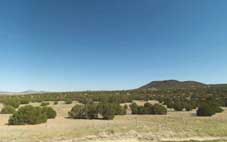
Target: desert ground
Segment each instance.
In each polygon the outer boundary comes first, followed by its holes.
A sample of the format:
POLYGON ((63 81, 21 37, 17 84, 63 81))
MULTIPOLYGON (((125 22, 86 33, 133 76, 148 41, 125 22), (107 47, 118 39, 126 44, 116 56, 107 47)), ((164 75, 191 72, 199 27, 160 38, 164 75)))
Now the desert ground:
MULTIPOLYGON (((82 141, 91 142, 131 142, 166 141, 179 141, 209 141, 222 142, 227 141, 227 107, 224 112, 211 117, 195 117, 195 111, 185 112, 179 112, 169 111, 167 116, 151 115, 134 115, 116 116, 114 120, 75 120, 67 118, 68 112, 77 102, 73 102, 73 104, 65 104, 61 102, 57 105, 53 105, 52 101, 50 106, 57 110, 57 117, 44 124, 37 125, 11 126, 7 125, 8 119, 10 115, 6 115, 0 114, 0 142, 84 142, 82 141)), ((41 105, 38 103, 34 103, 31 105, 41 105)))

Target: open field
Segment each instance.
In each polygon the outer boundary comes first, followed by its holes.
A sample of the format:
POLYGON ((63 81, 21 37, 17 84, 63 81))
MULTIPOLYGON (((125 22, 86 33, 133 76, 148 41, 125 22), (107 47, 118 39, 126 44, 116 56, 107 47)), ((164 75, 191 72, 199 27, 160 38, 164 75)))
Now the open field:
MULTIPOLYGON (((190 140, 190 138, 197 140, 198 138, 206 140, 215 140, 215 138, 222 138, 227 137, 227 109, 222 113, 216 115, 212 117, 204 118, 195 117, 195 111, 187 112, 170 112, 165 116, 143 115, 136 115, 116 116, 114 120, 107 121, 103 120, 75 120, 67 118, 67 113, 72 107, 77 102, 73 102, 73 104, 65 104, 60 101, 58 105, 54 105, 51 101, 51 106, 56 110, 58 115, 55 119, 51 120, 44 124, 37 125, 15 126, 8 126, 7 123, 9 115, 0 114, 0 141, 3 142, 55 142, 73 139, 87 137, 89 140, 98 135, 103 136, 110 135, 114 135, 118 136, 124 134, 121 136, 132 135, 147 135, 158 140, 169 141, 190 140)), ((138 141, 130 137, 125 141, 129 142, 138 141)), ((32 105, 39 105, 39 103, 36 103, 32 105)))

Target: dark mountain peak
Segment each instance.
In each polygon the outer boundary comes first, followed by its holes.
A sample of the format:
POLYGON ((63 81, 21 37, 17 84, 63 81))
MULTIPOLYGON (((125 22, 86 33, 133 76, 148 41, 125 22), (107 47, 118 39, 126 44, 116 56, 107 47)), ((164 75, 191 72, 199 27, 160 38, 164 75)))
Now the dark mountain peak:
POLYGON ((150 83, 146 85, 141 87, 140 89, 183 89, 202 88, 207 87, 207 85, 199 82, 193 81, 186 81, 170 80, 165 80, 161 81, 153 81, 150 83))

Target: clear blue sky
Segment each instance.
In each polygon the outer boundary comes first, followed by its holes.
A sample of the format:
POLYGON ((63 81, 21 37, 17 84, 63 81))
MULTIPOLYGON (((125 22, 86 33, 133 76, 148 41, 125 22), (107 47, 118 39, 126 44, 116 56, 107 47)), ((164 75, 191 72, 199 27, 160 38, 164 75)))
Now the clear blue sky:
POLYGON ((138 87, 153 80, 175 79, 182 80, 195 80, 207 83, 227 83, 227 0, 0 0, 0 90, 9 91, 21 91, 29 89, 38 90, 58 91, 87 90, 101 90, 126 89, 138 87))

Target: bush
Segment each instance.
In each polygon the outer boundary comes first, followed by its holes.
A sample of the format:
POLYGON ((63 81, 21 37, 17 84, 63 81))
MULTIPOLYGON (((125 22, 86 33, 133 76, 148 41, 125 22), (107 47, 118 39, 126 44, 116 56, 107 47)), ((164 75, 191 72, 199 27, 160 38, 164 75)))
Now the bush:
POLYGON ((30 105, 26 106, 19 108, 17 112, 16 112, 10 117, 8 122, 10 126, 11 125, 18 125, 33 124, 31 125, 43 123, 47 121, 47 117, 46 114, 43 113, 42 108, 38 107, 34 107, 30 105))
POLYGON ((212 106, 213 110, 217 113, 220 113, 224 111, 220 106, 220 105, 222 105, 217 102, 213 101, 208 101, 210 102, 206 102, 211 106, 212 106))
POLYGON ((65 104, 72 104, 72 100, 65 100, 65 104))
POLYGON ((216 113, 214 108, 212 108, 212 105, 207 104, 209 103, 205 103, 201 105, 200 105, 198 109, 197 110, 197 116, 211 116, 215 114, 216 113))
POLYGON ((186 103, 185 106, 184 106, 186 111, 190 111, 194 109, 193 108, 192 104, 188 103, 186 103))
MULTIPOLYGON (((153 105, 149 103, 145 103, 144 106, 143 112, 144 111, 143 113, 140 114, 154 114, 153 105)), ((141 111, 141 108, 140 109, 141 111)))
POLYGON ((55 118, 57 114, 55 110, 53 108, 49 107, 43 107, 42 109, 42 113, 44 113, 46 115, 48 119, 54 119, 55 118))
POLYGON ((214 109, 216 113, 220 113, 224 111, 221 107, 216 106, 215 108, 214 106, 214 109))
POLYGON ((147 112, 146 108, 143 106, 138 106, 137 109, 137 114, 148 114, 145 112, 147 112))
POLYGON ((75 105, 68 114, 70 115, 68 116, 74 119, 85 119, 86 117, 85 107, 81 105, 75 105))
POLYGON ((80 99, 79 102, 83 104, 90 104, 94 103, 92 99, 87 97, 84 97, 80 99))
POLYGON ((136 103, 132 103, 130 106, 132 113, 133 114, 138 114, 138 105, 136 103))
POLYGON ((113 120, 115 116, 114 117, 114 112, 110 110, 106 110, 106 112, 105 110, 103 114, 102 112, 103 119, 106 120, 113 120))
POLYGON ((48 102, 42 102, 40 106, 47 106, 51 104, 48 102))
POLYGON ((20 105, 20 101, 19 101, 16 99, 9 99, 5 101, 4 104, 8 106, 8 105, 14 107, 14 108, 18 108, 20 105))
POLYGON ((174 106, 174 104, 172 100, 167 99, 164 103, 164 105, 166 105, 168 109, 169 107, 171 110, 174 106))
POLYGON ((167 113, 167 109, 163 106, 159 104, 155 104, 154 106, 153 104, 153 114, 162 115, 166 115, 167 113))
POLYGON ((93 103, 91 104, 89 104, 85 105, 85 109, 86 119, 97 119, 98 117, 98 112, 97 105, 93 103))
POLYGON ((13 114, 15 112, 15 108, 11 106, 7 105, 8 106, 3 106, 5 107, 1 110, 1 114, 13 114))
POLYGON ((57 105, 58 103, 58 101, 56 101, 55 100, 54 105, 57 105))
POLYGON ((93 104, 79 105, 75 105, 68 114, 69 114, 70 117, 76 119, 97 119, 99 114, 101 115, 103 119, 107 120, 111 120, 113 119, 115 114, 114 105, 109 103, 101 103, 97 105, 98 104, 91 103, 93 104))
POLYGON ((95 104, 89 104, 85 105, 75 105, 71 110, 69 113, 69 115, 71 118, 78 119, 97 119, 98 117, 98 112, 97 105, 95 104))
POLYGON ((127 113, 128 107, 129 106, 125 104, 123 107, 125 112, 125 116, 127 113))
POLYGON ((115 113, 113 105, 108 103, 100 103, 98 106, 98 112, 102 115, 103 119, 108 120, 113 120, 114 119, 114 115, 115 113))
POLYGON ((29 100, 23 99, 21 101, 20 99, 20 104, 29 104, 29 100))
POLYGON ((181 103, 178 102, 173 105, 173 109, 176 111, 183 111, 184 107, 181 103))
POLYGON ((145 103, 144 106, 136 106, 138 105, 134 103, 130 105, 132 112, 132 114, 153 114, 162 115, 167 114, 167 109, 163 106, 159 104, 157 104, 153 105, 149 103, 145 103))
MULTIPOLYGON (((110 103, 110 104, 113 109, 115 115, 125 115, 126 113, 127 108, 125 108, 125 106, 121 106, 120 104, 114 103, 110 103)), ((126 106, 126 107, 127 107, 128 106, 126 106)))
POLYGON ((225 107, 227 107, 227 99, 224 100, 225 107))

